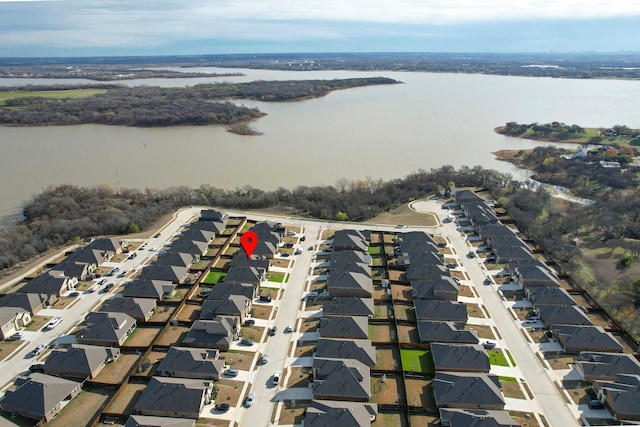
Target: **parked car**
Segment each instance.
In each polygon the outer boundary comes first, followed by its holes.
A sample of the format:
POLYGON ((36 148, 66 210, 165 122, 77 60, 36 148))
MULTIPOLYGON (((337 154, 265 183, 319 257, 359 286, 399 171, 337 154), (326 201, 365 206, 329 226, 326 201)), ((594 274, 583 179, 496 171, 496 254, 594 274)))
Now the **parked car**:
POLYGON ((268 360, 269 356, 270 355, 266 354, 262 356, 260 360, 260 364, 262 365, 268 363, 268 360))
POLYGON ((294 255, 298 255, 302 254, 303 250, 302 252, 302 249, 296 249, 296 252, 295 250, 294 255))
POLYGON ((588 407, 591 409, 605 409, 605 406, 601 401, 597 400, 590 400, 588 404, 588 407))
POLYGON ((75 291, 73 293, 72 291, 69 295, 69 297, 77 297, 81 294, 79 292, 75 291))
POLYGON ((313 246, 309 246, 308 249, 308 251, 313 251, 313 246))
POLYGON ((35 357, 36 356, 42 353, 46 348, 47 347, 43 344, 39 344, 39 345, 35 347, 32 351, 32 353, 35 357))
POLYGON ((259 297, 259 301, 264 302, 270 302, 272 301, 272 297, 268 295, 262 295, 259 297))
POLYGON ((496 347, 496 343, 491 341, 486 341, 482 344, 485 349, 492 349, 496 347))
POLYGON ((304 234, 300 239, 300 241, 305 241, 306 240, 306 236, 304 234))
POLYGON ((224 371, 224 375, 230 377, 235 377, 238 375, 239 371, 236 369, 227 369, 224 371))
POLYGON ((230 409, 230 405, 226 403, 219 403, 221 404, 217 404, 214 406, 214 410, 219 411, 225 412, 229 410, 230 409))
POLYGON ((161 236, 161 233, 156 233, 154 236, 154 238, 157 238, 161 236))
POLYGON ((274 385, 278 385, 280 381, 282 374, 282 372, 280 371, 276 371, 273 376, 273 380, 272 381, 274 385))
POLYGON ((19 340, 23 338, 24 336, 25 335, 21 332, 17 332, 15 333, 9 337, 8 336, 8 340, 13 341, 19 340))
POLYGON ((101 279, 97 284, 101 286, 104 285, 107 281, 107 279, 101 279))
POLYGON ((110 283, 105 286, 104 291, 106 292, 112 288, 113 288, 114 284, 112 283, 110 283))
POLYGON ((244 406, 247 408, 251 407, 253 403, 255 396, 255 394, 254 393, 250 393, 246 398, 244 406))
POLYGON ((291 256, 287 253, 283 253, 282 255, 281 253, 281 257, 287 257, 291 256))
POLYGON ((284 333, 288 333, 293 332, 294 328, 293 330, 293 325, 289 325, 284 329, 284 333))
POLYGON ((476 255, 476 253, 472 251, 470 251, 467 255, 468 258, 474 258, 476 255))
POLYGON ((530 316, 532 317, 527 317, 525 320, 526 323, 534 323, 539 321, 539 318, 535 316, 530 316))
POLYGON ((493 263, 497 261, 497 260, 496 256, 490 256, 486 258, 485 262, 489 263, 493 263))
POLYGON ((491 280, 488 278, 484 280, 484 285, 491 285, 491 280))
POLYGON ((309 297, 317 297, 319 294, 319 292, 317 291, 311 291, 306 295, 309 297))
POLYGON ((272 326, 274 327, 270 330, 270 336, 272 336, 276 335, 277 331, 277 327, 276 326, 272 326))
POLYGON ((247 326, 251 326, 255 324, 255 320, 253 319, 247 319, 244 321, 244 325, 247 326))
POLYGON ((242 338, 240 342, 241 345, 252 346, 254 343, 254 341, 250 339, 246 338, 242 338))
POLYGON ((50 321, 49 322, 45 327, 45 329, 50 330, 55 328, 58 324, 62 322, 62 318, 60 317, 56 317, 50 321))
POLYGON ((204 290, 203 290, 198 293, 198 297, 203 298, 205 298, 209 296, 211 291, 207 289, 206 289, 204 290))
POLYGON ((41 363, 37 364, 34 364, 30 365, 28 369, 29 369, 30 372, 36 372, 43 373, 44 371, 44 367, 45 365, 41 363))

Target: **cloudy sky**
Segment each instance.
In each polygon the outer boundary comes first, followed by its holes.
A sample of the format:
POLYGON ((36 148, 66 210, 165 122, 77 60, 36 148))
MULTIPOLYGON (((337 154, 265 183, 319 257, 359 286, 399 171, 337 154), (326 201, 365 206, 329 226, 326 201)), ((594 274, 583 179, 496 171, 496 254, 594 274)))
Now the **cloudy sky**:
POLYGON ((50 0, 0 0, 0 56, 64 56, 306 52, 372 52, 395 51, 433 52, 543 52, 640 50, 640 0, 294 0, 50 0))

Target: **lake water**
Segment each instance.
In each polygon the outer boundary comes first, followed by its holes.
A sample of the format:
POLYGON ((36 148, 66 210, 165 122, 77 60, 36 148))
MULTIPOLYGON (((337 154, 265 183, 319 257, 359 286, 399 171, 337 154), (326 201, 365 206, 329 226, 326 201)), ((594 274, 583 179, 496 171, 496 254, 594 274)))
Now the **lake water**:
MULTIPOLYGON (((301 79, 324 79, 367 76, 385 76, 405 82, 400 85, 366 87, 333 92, 323 98, 291 103, 238 102, 257 107, 269 114, 253 123, 253 127, 264 134, 260 136, 240 136, 227 132, 221 127, 136 128, 90 125, 66 127, 25 128, 0 127, 1 158, 0 163, 0 217, 5 219, 20 213, 20 207, 32 196, 51 184, 67 183, 90 186, 106 183, 114 187, 161 188, 180 185, 195 186, 207 184, 222 188, 234 188, 249 185, 263 189, 292 188, 298 185, 333 184, 340 178, 396 178, 421 169, 437 168, 445 163, 456 167, 477 165, 511 173, 522 178, 526 176, 508 163, 497 161, 492 153, 501 149, 531 148, 540 143, 496 135, 492 129, 508 121, 529 122, 559 121, 588 127, 611 126, 619 123, 639 128, 637 113, 640 104, 640 82, 616 80, 581 80, 454 74, 383 72, 295 72, 201 68, 188 71, 244 72, 246 77, 159 79, 120 82, 129 85, 185 86, 204 82, 301 79)), ((0 85, 59 83, 78 83, 82 80, 22 79, 0 79, 0 85)))

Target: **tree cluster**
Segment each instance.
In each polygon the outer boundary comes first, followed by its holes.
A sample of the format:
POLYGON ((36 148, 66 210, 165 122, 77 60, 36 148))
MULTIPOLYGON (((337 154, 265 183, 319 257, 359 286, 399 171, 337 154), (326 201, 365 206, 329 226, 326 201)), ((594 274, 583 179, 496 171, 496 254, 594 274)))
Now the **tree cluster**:
POLYGON ((500 133, 510 136, 519 136, 528 132, 527 137, 544 139, 547 140, 560 140, 584 136, 585 132, 584 128, 577 125, 569 125, 555 121, 554 122, 541 124, 540 123, 524 124, 520 124, 516 122, 508 122, 500 131, 500 133))

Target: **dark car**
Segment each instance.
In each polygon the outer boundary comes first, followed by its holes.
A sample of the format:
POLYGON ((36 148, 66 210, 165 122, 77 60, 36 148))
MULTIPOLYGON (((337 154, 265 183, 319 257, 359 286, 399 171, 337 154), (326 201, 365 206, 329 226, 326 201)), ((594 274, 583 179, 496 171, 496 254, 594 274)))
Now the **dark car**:
POLYGON ((230 408, 230 405, 226 403, 219 403, 221 404, 217 404, 214 406, 214 410, 219 411, 227 412, 230 408))
POLYGON ((240 342, 241 345, 250 346, 252 346, 254 343, 254 341, 250 339, 246 338, 243 338, 240 342))
POLYGON ((271 337, 272 336, 276 335, 277 331, 277 327, 275 325, 270 331, 269 333, 271 337))
POLYGON ((247 326, 251 326, 255 324, 255 320, 253 319, 247 319, 244 321, 244 325, 247 326))
POLYGON ((44 364, 32 364, 34 365, 30 365, 28 369, 29 369, 30 372, 36 372, 43 373, 44 371, 44 364))
POLYGON ((198 297, 203 298, 205 298, 209 296, 211 291, 207 289, 206 289, 204 290, 203 290, 198 293, 198 297))
POLYGON ((597 400, 590 400, 588 404, 588 407, 591 409, 605 409, 605 406, 601 401, 597 400))
POLYGON ((106 285, 104 289, 105 292, 111 289, 112 287, 113 289, 114 284, 112 283, 110 283, 106 285))
POLYGON ((305 241, 306 240, 306 236, 302 236, 300 240, 301 241, 305 241))
POLYGON ((259 297, 259 301, 264 302, 270 302, 272 301, 272 297, 268 295, 262 295, 259 297))
POLYGON ((80 295, 79 292, 73 292, 68 295, 71 297, 78 297, 80 295))

